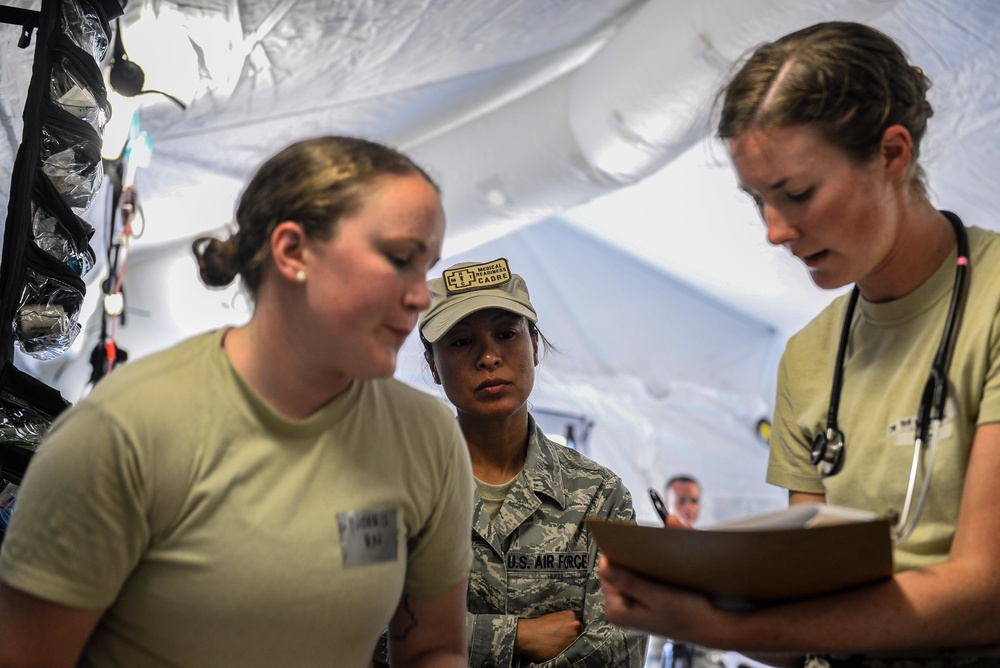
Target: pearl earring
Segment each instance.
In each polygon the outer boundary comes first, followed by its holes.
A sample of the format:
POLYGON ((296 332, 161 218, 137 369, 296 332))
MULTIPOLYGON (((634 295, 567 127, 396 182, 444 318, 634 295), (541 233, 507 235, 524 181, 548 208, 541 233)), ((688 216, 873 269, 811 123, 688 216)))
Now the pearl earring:
POLYGON ((300 284, 304 284, 306 280, 306 274, 304 270, 300 269, 296 274, 295 278, 296 282, 300 284))

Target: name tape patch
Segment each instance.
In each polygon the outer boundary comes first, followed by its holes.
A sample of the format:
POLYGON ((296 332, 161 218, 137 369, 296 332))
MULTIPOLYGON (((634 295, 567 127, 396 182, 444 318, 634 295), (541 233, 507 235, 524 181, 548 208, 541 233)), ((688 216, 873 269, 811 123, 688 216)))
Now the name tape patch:
POLYGON ((397 509, 386 510, 356 510, 337 513, 337 521, 344 567, 395 561, 397 557, 398 532, 397 509))
POLYGON ((500 285, 511 280, 511 275, 506 258, 500 258, 491 262, 472 265, 444 271, 442 275, 443 281, 448 293, 453 294, 500 285))
MULTIPOLYGON (((916 435, 917 417, 900 418, 888 427, 888 435, 890 442, 898 446, 912 446, 916 435)), ((946 405, 943 418, 935 429, 932 422, 930 438, 943 439, 951 438, 955 431, 955 412, 953 404, 949 401, 946 405)))
POLYGON ((567 553, 511 553, 507 555, 506 560, 507 571, 515 572, 586 572, 588 568, 588 552, 569 552, 567 553))

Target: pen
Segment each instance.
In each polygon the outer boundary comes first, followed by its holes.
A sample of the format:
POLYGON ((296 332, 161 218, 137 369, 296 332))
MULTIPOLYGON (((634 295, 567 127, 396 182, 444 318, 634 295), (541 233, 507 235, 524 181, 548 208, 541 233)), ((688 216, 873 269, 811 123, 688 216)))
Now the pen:
POLYGON ((665 526, 668 524, 669 513, 658 492, 654 488, 649 488, 649 494, 656 511, 665 526))

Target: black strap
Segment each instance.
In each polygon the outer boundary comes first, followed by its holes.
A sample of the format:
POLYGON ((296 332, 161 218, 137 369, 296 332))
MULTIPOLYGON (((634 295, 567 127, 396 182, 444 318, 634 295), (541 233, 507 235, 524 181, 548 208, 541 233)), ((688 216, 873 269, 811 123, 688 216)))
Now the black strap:
POLYGON ((0 22, 15 25, 20 25, 22 28, 22 32, 18 42, 18 47, 23 49, 30 45, 32 32, 39 27, 40 15, 40 11, 6 6, 0 6, 0 22))

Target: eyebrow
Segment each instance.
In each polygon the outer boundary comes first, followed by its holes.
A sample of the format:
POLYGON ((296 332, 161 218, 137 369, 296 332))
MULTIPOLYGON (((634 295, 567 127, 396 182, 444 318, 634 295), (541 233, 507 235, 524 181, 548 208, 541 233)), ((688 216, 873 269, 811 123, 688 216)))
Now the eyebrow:
MULTIPOLYGON (((780 179, 766 188, 768 190, 776 190, 780 189, 786 185, 789 179, 786 177, 780 179)), ((755 191, 749 187, 743 184, 738 184, 739 189, 748 195, 753 196, 755 191)))
MULTIPOLYGON (((399 235, 389 235, 383 236, 376 243, 381 243, 383 248, 395 244, 412 244, 417 253, 428 253, 430 250, 426 243, 416 237, 405 234, 399 235)), ((435 266, 440 259, 438 256, 429 266, 428 271, 435 266)))
POLYGON ((390 243, 413 243, 419 252, 424 252, 428 251, 428 247, 422 240, 416 237, 407 235, 401 235, 399 236, 389 236, 385 237, 385 240, 390 243))

